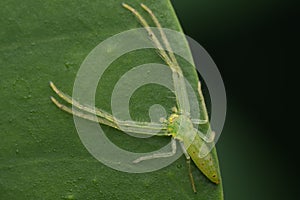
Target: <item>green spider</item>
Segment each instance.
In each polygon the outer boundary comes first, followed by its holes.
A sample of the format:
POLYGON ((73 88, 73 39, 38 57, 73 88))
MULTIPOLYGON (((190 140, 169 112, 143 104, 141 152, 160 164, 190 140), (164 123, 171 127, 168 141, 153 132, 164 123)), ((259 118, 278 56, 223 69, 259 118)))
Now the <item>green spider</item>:
POLYGON ((172 72, 172 77, 174 86, 177 105, 172 109, 173 113, 165 120, 161 123, 124 121, 115 118, 115 117, 99 108, 95 108, 96 119, 92 114, 94 113, 94 108, 80 104, 80 103, 61 91, 50 81, 50 85, 54 92, 63 100, 77 108, 79 110, 74 110, 60 103, 53 97, 51 97, 52 102, 60 109, 74 115, 88 120, 107 125, 119 130, 125 130, 133 133, 160 136, 171 136, 171 142, 172 150, 169 152, 153 154, 153 155, 144 156, 132 161, 134 163, 138 163, 146 160, 169 157, 173 156, 176 152, 177 145, 176 140, 178 141, 187 160, 190 179, 194 193, 196 191, 190 165, 190 158, 206 177, 215 184, 220 184, 220 176, 217 161, 212 157, 212 153, 210 152, 205 156, 200 156, 200 149, 208 149, 208 145, 214 144, 215 133, 209 128, 206 134, 204 134, 194 127, 193 124, 202 125, 209 125, 208 115, 201 90, 200 82, 198 82, 198 92, 203 113, 204 119, 190 119, 190 108, 185 81, 181 68, 178 63, 167 38, 157 18, 149 8, 142 3, 141 6, 151 17, 153 21, 159 30, 160 36, 163 44, 159 41, 157 37, 153 32, 145 19, 133 8, 127 4, 123 3, 123 7, 129 10, 135 15, 147 32, 151 40, 157 49, 160 56, 170 68, 172 72), (163 48, 163 45, 168 50, 166 52, 163 48))

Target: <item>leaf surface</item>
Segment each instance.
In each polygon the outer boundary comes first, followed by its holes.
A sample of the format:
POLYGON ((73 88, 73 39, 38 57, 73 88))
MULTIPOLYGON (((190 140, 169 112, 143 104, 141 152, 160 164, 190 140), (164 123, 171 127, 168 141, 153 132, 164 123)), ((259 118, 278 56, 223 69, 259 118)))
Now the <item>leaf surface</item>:
MULTIPOLYGON (((137 174, 125 173, 111 169, 95 159, 85 148, 81 142, 75 128, 72 116, 58 109, 51 103, 49 96, 55 95, 49 86, 49 80, 53 81, 63 91, 71 95, 77 71, 85 58, 94 47, 107 38, 123 31, 140 27, 135 17, 121 6, 122 1, 53 1, 29 0, 22 2, 14 0, 0 2, 0 41, 0 96, 0 128, 0 199, 204 199, 216 200, 223 199, 222 184, 216 185, 212 183, 192 164, 192 168, 198 193, 194 194, 191 188, 184 156, 165 168, 151 173, 137 174)), ((110 66, 102 78, 97 91, 96 100, 98 106, 110 112, 111 93, 120 76, 134 66, 150 62, 164 63, 153 49, 131 52, 119 59, 110 66)), ((137 120, 149 120, 148 108, 154 104, 160 104, 170 112, 175 103, 172 93, 165 88, 158 85, 151 84, 140 88, 135 92, 130 102, 132 117, 137 120)), ((111 141, 123 149, 138 152, 148 152, 159 148, 169 142, 169 137, 154 137, 147 139, 140 139, 129 136, 111 128, 102 126, 111 141)), ((181 30, 177 19, 169 0, 161 1, 131 1, 125 2, 142 11, 138 4, 142 2, 152 9, 164 27, 176 30, 181 30)), ((183 69, 187 78, 196 89, 197 75, 191 66, 183 69)))

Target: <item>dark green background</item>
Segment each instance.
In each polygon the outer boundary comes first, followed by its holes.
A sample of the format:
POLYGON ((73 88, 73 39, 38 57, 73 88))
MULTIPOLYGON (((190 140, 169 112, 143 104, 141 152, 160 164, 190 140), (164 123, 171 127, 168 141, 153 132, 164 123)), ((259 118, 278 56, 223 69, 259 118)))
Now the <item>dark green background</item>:
POLYGON ((258 199, 263 200, 276 199, 296 199, 295 192, 297 176, 296 169, 290 166, 295 166, 295 159, 291 156, 295 148, 291 140, 295 140, 292 135, 288 112, 292 109, 290 103, 290 96, 286 90, 290 80, 287 74, 291 68, 289 56, 291 47, 294 43, 295 29, 297 25, 296 18, 296 6, 287 1, 246 1, 234 0, 218 2, 214 1, 183 1, 173 0, 172 2, 185 33, 198 41, 210 54, 216 63, 223 77, 228 97, 228 112, 225 127, 217 146, 224 183, 225 199, 230 200, 243 200, 258 199))

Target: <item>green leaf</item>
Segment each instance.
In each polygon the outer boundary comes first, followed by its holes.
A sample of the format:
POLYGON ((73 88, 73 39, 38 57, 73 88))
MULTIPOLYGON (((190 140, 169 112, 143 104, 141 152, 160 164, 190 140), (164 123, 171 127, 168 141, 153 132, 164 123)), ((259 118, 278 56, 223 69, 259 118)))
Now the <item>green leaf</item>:
MULTIPOLYGON (((141 26, 135 17, 121 6, 122 1, 55 1, 33 0, 21 1, 0 1, 0 37, 1 41, 0 72, 0 139, 0 199, 205 199, 218 200, 223 199, 222 184, 216 185, 212 183, 192 164, 192 169, 198 194, 194 194, 191 187, 184 155, 167 167, 151 173, 136 174, 126 173, 114 170, 101 163, 90 155, 81 142, 75 128, 72 116, 56 108, 48 98, 54 94, 49 87, 49 81, 52 81, 65 92, 72 95, 72 87, 78 70, 81 64, 90 51, 103 40, 118 33, 141 26)), ((134 66, 150 62, 164 63, 153 49, 132 52, 123 56, 111 65, 102 78, 97 91, 96 104, 109 112, 111 93, 120 76, 134 66)), ((148 120, 148 107, 158 103, 171 110, 175 103, 174 99, 170 98, 171 93, 167 89, 157 85, 147 85, 137 90, 130 103, 133 118, 140 120, 148 120)), ((169 142, 170 138, 158 137, 143 139, 131 137, 109 127, 103 126, 110 140, 121 148, 132 151, 148 152, 159 148, 169 142)), ((164 27, 176 30, 181 30, 180 26, 169 1, 131 1, 126 2, 141 11, 139 3, 143 2, 152 9, 164 27)), ((197 84, 197 76, 194 69, 190 66, 183 70, 195 88, 197 84)))

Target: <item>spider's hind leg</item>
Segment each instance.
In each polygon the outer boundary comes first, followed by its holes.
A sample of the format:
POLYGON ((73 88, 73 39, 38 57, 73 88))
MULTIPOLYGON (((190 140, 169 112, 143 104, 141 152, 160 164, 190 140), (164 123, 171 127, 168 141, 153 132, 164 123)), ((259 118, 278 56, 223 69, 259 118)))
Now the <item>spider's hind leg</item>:
POLYGON ((144 156, 140 157, 133 161, 133 163, 138 163, 142 161, 154 159, 159 158, 163 158, 170 157, 174 155, 175 155, 177 147, 176 146, 176 141, 173 137, 171 140, 171 144, 172 148, 171 152, 158 153, 146 156, 144 156))
POLYGON ((190 165, 191 159, 188 153, 187 152, 186 148, 184 146, 183 142, 180 142, 181 147, 184 154, 186 158, 186 160, 188 167, 188 171, 192 187, 192 188, 195 193, 197 192, 196 189, 194 182, 194 180, 191 169, 191 163, 190 165))

